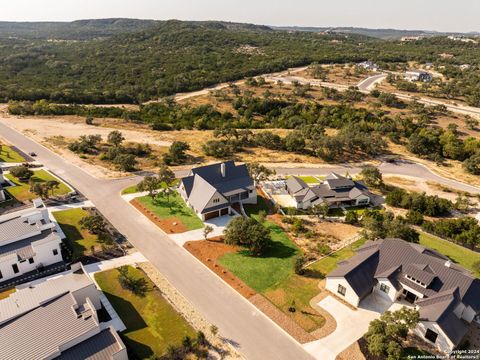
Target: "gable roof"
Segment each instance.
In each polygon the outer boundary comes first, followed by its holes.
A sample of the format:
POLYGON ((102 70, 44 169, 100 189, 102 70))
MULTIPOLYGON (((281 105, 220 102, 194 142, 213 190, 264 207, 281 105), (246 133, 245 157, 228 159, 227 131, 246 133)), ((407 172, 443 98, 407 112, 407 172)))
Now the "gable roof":
POLYGON ((289 191, 293 194, 297 193, 302 190, 307 189, 308 189, 308 185, 301 178, 294 176, 290 176, 286 181, 286 185, 289 191))
POLYGON ((327 277, 344 277, 358 295, 368 293, 379 278, 389 278, 394 286, 398 283, 404 284, 423 294, 425 298, 417 301, 422 320, 437 322, 449 338, 457 345, 465 333, 465 324, 452 312, 460 302, 466 306, 470 306, 476 313, 480 313, 480 280, 475 278, 463 268, 451 264, 436 252, 416 244, 409 243, 400 239, 385 239, 367 243, 357 251, 357 255, 350 259, 339 264, 327 277), (423 282, 425 286, 419 284, 406 278, 406 274, 417 280, 423 282), (378 260, 372 258, 372 254, 378 254, 378 260))

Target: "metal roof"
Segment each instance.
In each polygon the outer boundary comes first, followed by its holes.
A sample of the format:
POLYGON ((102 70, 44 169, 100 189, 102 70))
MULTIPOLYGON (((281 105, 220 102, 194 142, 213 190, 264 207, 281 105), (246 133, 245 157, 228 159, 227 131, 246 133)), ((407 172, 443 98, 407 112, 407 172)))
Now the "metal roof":
POLYGON ((36 255, 32 244, 38 242, 61 241, 60 236, 56 232, 49 229, 41 232, 41 233, 32 237, 11 243, 0 247, 0 258, 8 255, 15 254, 22 260, 30 258, 36 255))

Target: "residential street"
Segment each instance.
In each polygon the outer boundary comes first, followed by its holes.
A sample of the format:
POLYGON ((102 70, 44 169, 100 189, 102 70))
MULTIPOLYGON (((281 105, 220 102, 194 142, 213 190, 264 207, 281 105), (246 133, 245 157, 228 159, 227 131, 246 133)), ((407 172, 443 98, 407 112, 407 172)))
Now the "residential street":
POLYGON ((177 245, 164 234, 157 227, 121 198, 120 191, 124 188, 137 182, 139 178, 131 178, 116 180, 98 180, 52 152, 5 125, 0 123, 0 134, 14 145, 27 152, 34 151, 37 155, 37 160, 71 184, 91 200, 116 228, 127 237, 130 242, 199 310, 208 321, 218 326, 221 335, 228 339, 247 359, 256 359, 260 360, 271 359, 299 360, 311 358, 299 344, 250 303, 187 252, 177 245))

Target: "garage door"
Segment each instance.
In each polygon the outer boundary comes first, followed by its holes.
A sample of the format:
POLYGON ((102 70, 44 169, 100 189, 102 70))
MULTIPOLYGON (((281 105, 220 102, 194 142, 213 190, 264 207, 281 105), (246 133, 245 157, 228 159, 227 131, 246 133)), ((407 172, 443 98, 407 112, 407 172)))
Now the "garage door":
POLYGON ((220 212, 221 216, 226 215, 228 215, 228 208, 224 208, 223 210, 222 208, 220 212))
POLYGON ((208 220, 219 216, 219 211, 213 211, 215 212, 206 213, 205 216, 205 220, 208 220))

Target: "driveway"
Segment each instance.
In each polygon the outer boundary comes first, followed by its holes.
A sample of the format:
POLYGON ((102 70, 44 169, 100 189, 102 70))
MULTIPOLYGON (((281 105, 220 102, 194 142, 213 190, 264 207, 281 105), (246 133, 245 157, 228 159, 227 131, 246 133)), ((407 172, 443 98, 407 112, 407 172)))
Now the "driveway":
MULTIPOLYGON (((211 238, 223 235, 225 229, 228 224, 236 215, 232 216, 228 215, 208 220, 204 222, 205 226, 210 226, 214 229, 208 236, 208 238, 211 238)), ((204 236, 203 234, 204 228, 177 234, 168 234, 169 237, 176 243, 182 247, 186 242, 191 241, 200 240, 204 240, 204 236)))
MULTIPOLYGON (((380 317, 381 313, 390 308, 391 303, 380 298, 372 294, 362 301, 358 310, 353 310, 332 296, 328 296, 318 303, 318 304, 332 315, 336 319, 337 327, 333 333, 321 339, 303 345, 305 350, 314 356, 317 360, 334 360, 338 354, 364 335, 368 328, 370 322, 375 319, 380 317)), ((394 303, 392 307, 397 307, 394 303)))

